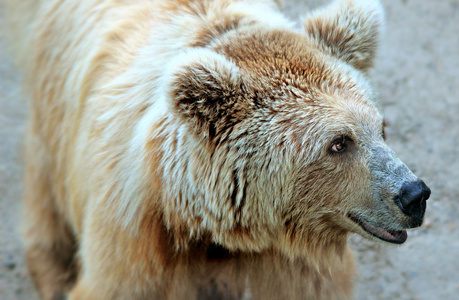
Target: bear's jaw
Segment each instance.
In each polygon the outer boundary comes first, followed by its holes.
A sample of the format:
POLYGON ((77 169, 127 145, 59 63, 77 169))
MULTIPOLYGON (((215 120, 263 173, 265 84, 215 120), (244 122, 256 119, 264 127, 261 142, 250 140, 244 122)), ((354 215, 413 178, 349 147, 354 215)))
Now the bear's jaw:
POLYGON ((399 244, 403 244, 407 239, 407 230, 393 230, 385 229, 371 225, 370 223, 364 220, 360 217, 357 217, 349 213, 348 216, 351 220, 360 226, 363 230, 369 234, 382 240, 390 243, 399 244))

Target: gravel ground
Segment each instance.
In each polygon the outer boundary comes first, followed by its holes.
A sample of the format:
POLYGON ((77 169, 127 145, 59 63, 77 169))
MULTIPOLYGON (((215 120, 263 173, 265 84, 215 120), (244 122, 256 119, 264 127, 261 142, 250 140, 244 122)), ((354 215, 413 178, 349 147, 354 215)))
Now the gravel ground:
MULTIPOLYGON (((378 59, 372 77, 381 97, 381 107, 389 124, 386 130, 389 144, 406 164, 432 188, 432 196, 428 203, 426 221, 422 228, 409 232, 408 242, 400 246, 382 245, 353 236, 350 240, 358 261, 359 275, 355 293, 358 300, 379 299, 419 300, 424 299, 458 299, 459 287, 459 174, 459 151, 456 147, 459 143, 459 0, 382 0, 386 10, 386 31, 382 38, 378 59)), ((19 231, 23 165, 21 154, 21 143, 27 111, 27 103, 19 90, 20 74, 12 65, 7 55, 5 41, 0 32, 0 263, 0 299, 11 300, 18 299, 31 300, 38 299, 26 271, 19 231)), ((298 17, 324 1, 284 0, 284 8, 291 17, 298 17)), ((0 15, 4 7, 0 0, 0 15)), ((4 29, 0 17, 0 29, 4 29)))

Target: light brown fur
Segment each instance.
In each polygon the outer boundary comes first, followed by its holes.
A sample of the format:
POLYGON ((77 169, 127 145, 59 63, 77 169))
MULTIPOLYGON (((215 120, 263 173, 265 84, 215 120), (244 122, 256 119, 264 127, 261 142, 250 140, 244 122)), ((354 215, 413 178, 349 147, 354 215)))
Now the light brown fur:
MULTIPOLYGON (((398 184, 374 182, 372 147, 386 147, 382 139, 382 118, 375 107, 373 93, 364 75, 373 62, 382 13, 378 4, 372 0, 366 13, 359 1, 344 1, 306 18, 304 32, 294 29, 278 11, 274 1, 188 0, 116 1, 112 0, 50 1, 11 4, 10 12, 16 22, 10 27, 26 34, 17 43, 18 59, 23 66, 27 87, 32 99, 26 143, 26 179, 24 233, 29 270, 43 299, 58 299, 68 293, 70 299, 351 299, 354 270, 353 257, 346 244, 349 232, 370 236, 348 217, 349 213, 366 215, 370 206, 378 212, 371 222, 391 230, 406 228, 409 221, 393 204, 375 204, 374 185, 389 197, 398 184), (337 136, 353 137, 348 144, 350 154, 334 155, 328 149, 337 136), (388 214, 395 225, 385 224, 388 214), (352 22, 352 34, 346 31, 352 22)), ((415 176, 406 170, 406 177, 415 176)))

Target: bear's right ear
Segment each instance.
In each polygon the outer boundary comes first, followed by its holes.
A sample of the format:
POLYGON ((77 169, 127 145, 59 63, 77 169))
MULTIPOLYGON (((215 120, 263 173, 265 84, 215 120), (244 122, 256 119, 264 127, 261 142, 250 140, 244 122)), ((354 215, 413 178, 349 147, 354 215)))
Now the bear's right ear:
POLYGON ((320 49, 341 59, 358 69, 365 72, 372 66, 381 29, 383 24, 384 14, 383 8, 378 0, 337 0, 329 6, 318 10, 313 13, 303 21, 304 27, 306 32, 313 40, 320 49))
POLYGON ((240 119, 246 107, 247 102, 243 99, 244 91, 243 93, 244 86, 240 69, 233 63, 221 55, 206 49, 199 49, 189 51, 178 58, 175 63, 171 71, 169 94, 174 110, 183 119, 197 129, 200 134, 206 135, 211 139, 218 135, 223 128, 227 128, 236 122, 240 119))

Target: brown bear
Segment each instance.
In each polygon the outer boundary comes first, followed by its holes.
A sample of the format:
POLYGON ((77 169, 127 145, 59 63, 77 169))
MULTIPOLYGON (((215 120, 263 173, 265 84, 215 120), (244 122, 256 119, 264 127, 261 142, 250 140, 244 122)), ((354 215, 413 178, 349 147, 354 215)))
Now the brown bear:
POLYGON ((24 234, 28 269, 43 299, 184 299, 351 299, 354 273, 353 256, 346 243, 350 232, 400 245, 407 239, 406 229, 421 226, 430 189, 401 162, 384 142, 383 119, 376 107, 376 97, 366 76, 372 65, 383 17, 382 7, 377 0, 340 0, 307 16, 301 30, 281 14, 274 0, 78 0, 26 0, 9 2, 16 53, 24 69, 26 87, 31 96, 31 110, 26 139, 26 177, 24 234))

